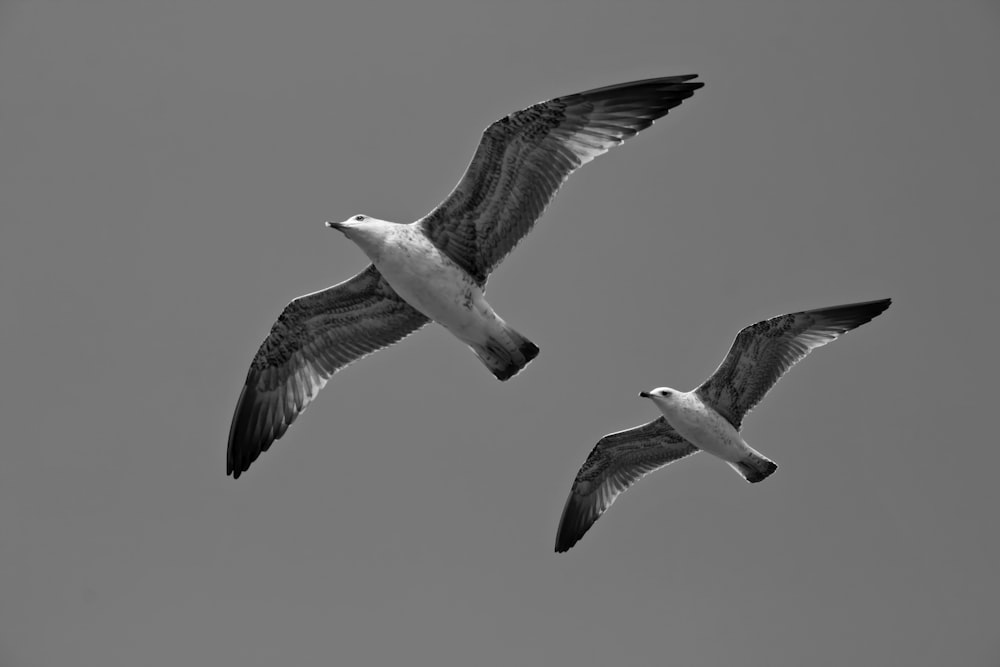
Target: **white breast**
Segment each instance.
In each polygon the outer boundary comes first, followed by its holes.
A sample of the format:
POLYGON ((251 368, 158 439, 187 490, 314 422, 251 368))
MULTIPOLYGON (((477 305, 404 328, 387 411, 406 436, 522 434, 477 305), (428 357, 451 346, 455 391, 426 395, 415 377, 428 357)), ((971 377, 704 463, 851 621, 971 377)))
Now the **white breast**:
POLYGON ((733 426, 714 410, 706 406, 696 395, 689 394, 677 396, 668 407, 658 403, 665 418, 680 434, 697 447, 727 461, 738 461, 745 456, 746 446, 742 438, 733 426))
POLYGON ((492 316, 492 310, 485 301, 482 291, 470 276, 418 231, 407 225, 385 242, 377 256, 372 258, 376 266, 396 292, 423 314, 443 325, 461 338, 482 325, 483 319, 492 316))

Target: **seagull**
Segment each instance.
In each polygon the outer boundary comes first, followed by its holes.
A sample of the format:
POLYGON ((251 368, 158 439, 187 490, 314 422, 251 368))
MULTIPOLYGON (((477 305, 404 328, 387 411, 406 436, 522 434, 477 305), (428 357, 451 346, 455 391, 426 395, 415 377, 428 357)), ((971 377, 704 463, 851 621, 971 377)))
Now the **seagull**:
POLYGON ((577 474, 558 526, 555 551, 564 552, 574 546, 619 495, 644 476, 673 462, 703 450, 725 461, 749 483, 760 482, 776 471, 778 465, 748 445, 739 434, 745 416, 789 369, 813 350, 870 321, 889 307, 891 299, 884 299, 786 314, 759 322, 740 331, 726 357, 712 376, 691 392, 683 392, 664 386, 638 395, 653 401, 663 416, 643 425, 604 436, 596 445, 577 474))
POLYGON ((682 75, 622 83, 541 102, 496 121, 487 128, 464 175, 447 198, 425 217, 405 225, 358 214, 342 222, 326 224, 357 244, 373 263, 354 277, 326 289, 293 299, 283 310, 253 360, 237 402, 228 438, 227 473, 237 479, 296 419, 336 371, 369 354, 401 340, 430 321, 436 321, 467 345, 499 381, 510 379, 538 355, 539 348, 501 319, 483 297, 488 275, 531 228, 570 173, 643 130, 694 94, 704 83, 691 81, 698 75, 682 75))

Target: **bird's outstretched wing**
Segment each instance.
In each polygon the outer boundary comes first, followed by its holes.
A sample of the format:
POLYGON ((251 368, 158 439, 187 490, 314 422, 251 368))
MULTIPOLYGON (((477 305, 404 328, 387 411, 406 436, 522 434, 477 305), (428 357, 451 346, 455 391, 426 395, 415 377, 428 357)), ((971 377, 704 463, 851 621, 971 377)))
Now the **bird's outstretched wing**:
POLYGON ((596 521, 613 503, 617 497, 644 476, 674 461, 699 451, 671 427, 662 416, 661 417, 647 424, 604 436, 593 449, 578 473, 564 508, 557 532, 555 552, 564 552, 574 546, 596 521))
POLYGON ((262 452, 281 436, 336 371, 372 352, 398 341, 428 322, 427 318, 408 304, 394 292, 375 267, 371 266, 350 279, 324 290, 296 298, 286 306, 256 354, 239 397, 230 429, 227 452, 227 472, 237 479, 262 452))
POLYGON ((805 357, 809 352, 834 340, 844 333, 870 321, 889 307, 891 299, 884 299, 787 314, 762 321, 740 331, 722 364, 696 391, 699 397, 729 421, 736 429, 740 429, 743 418, 793 365, 805 357))
POLYGON ((489 274, 531 228, 564 180, 576 169, 641 131, 692 95, 703 83, 689 81, 698 75, 684 75, 644 80, 604 87, 543 102, 514 113, 492 124, 485 130, 477 150, 463 177, 449 196, 421 221, 424 231, 437 246, 482 285, 489 274))

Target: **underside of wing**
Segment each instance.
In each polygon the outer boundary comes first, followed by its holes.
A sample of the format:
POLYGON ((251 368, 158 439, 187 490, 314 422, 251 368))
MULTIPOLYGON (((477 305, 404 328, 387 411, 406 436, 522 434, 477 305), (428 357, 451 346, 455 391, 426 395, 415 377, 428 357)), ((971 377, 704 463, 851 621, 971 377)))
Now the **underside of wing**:
POLYGON ((744 417, 788 370, 811 351, 836 339, 841 335, 871 320, 889 307, 891 299, 884 299, 787 314, 762 321, 740 330, 727 356, 717 370, 696 390, 699 396, 728 420, 736 429, 740 428, 744 417))
POLYGON ((598 519, 614 502, 617 497, 644 476, 674 461, 699 451, 671 427, 664 418, 660 418, 644 425, 605 436, 597 443, 578 473, 564 508, 557 532, 555 552, 564 552, 574 546, 598 519))
POLYGON ((325 290, 297 298, 287 305, 256 354, 239 397, 230 430, 227 452, 227 473, 237 478, 278 438, 307 406, 336 371, 372 352, 398 341, 426 323, 428 319, 401 299, 384 280, 375 267, 371 265, 355 277, 325 290))
POLYGON ((425 232, 435 244, 483 285, 488 275, 530 229, 565 179, 576 169, 643 130, 694 94, 704 83, 690 81, 698 75, 683 75, 624 83, 557 98, 514 113, 490 125, 483 134, 480 144, 465 174, 448 198, 422 220, 425 232))

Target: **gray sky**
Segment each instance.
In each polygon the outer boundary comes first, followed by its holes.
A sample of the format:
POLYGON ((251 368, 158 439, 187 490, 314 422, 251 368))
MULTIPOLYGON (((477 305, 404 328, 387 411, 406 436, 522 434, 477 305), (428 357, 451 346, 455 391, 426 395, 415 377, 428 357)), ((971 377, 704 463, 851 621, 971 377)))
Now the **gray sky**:
POLYGON ((1000 602, 996 411, 1000 106, 1000 10, 989 2, 606 2, 380 3, 87 1, 5 2, 0 9, 0 331, 3 462, 0 473, 0 663, 6 666, 512 664, 581 665, 998 665, 1000 602), (249 361, 287 300, 348 278, 368 263, 360 250, 321 223, 359 213, 408 222, 431 210, 457 181, 488 123, 541 99, 632 79, 698 72, 707 85, 661 123, 572 176, 535 230, 491 278, 489 300, 506 320, 541 347, 540 357, 520 376, 501 384, 450 334, 434 326, 339 373, 294 427, 237 482, 224 475, 228 425, 249 361), (657 415, 636 393, 662 384, 689 389, 713 371, 740 327, 779 313, 888 296, 896 301, 888 312, 797 366, 746 420, 744 437, 781 467, 766 483, 748 486, 724 464, 705 456, 680 461, 629 490, 569 555, 551 552, 558 518, 575 473, 598 438, 657 415))

